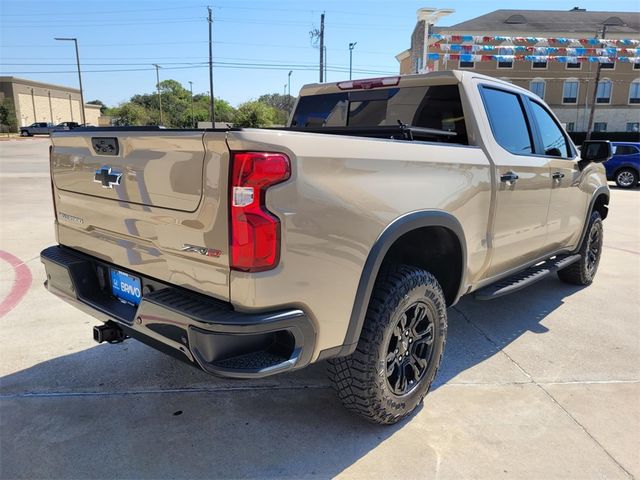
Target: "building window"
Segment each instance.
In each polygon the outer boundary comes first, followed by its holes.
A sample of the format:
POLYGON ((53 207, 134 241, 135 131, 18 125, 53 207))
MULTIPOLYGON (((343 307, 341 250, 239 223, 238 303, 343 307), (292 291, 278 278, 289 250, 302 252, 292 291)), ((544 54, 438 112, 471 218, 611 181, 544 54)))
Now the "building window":
MULTIPOLYGON (((497 68, 502 69, 504 68, 509 69, 513 68, 513 63, 512 59, 507 61, 498 61, 497 66, 497 68)), ((507 55, 511 53, 509 49, 500 48, 499 50, 499 54, 500 56, 507 55)))
POLYGON ((581 62, 568 62, 566 65, 566 69, 573 69, 580 70, 582 65, 581 62))
POLYGON ((575 123, 573 122, 568 122, 566 125, 566 131, 569 132, 574 132, 575 130, 575 123))
POLYGON ((607 122, 595 122, 594 125, 593 131, 596 132, 606 132, 607 130, 607 122))
POLYGON ((544 99, 545 89, 545 81, 541 79, 535 79, 530 82, 529 89, 531 92, 535 94, 542 99, 544 99))
POLYGON ((640 70, 640 63, 634 63, 633 65, 633 69, 636 70, 640 70))
POLYGON ((626 131, 629 132, 640 132, 640 122, 628 122, 626 125, 626 131))
POLYGON ((566 104, 575 104, 577 103, 579 87, 579 83, 577 79, 569 79, 564 82, 563 89, 563 98, 562 102, 566 104))
POLYGON ((596 103, 606 104, 610 103, 611 99, 612 82, 608 79, 604 79, 598 82, 596 97, 596 103))
POLYGON ((464 69, 473 69, 475 65, 475 62, 471 61, 460 61, 459 64, 459 68, 464 69))
POLYGON ((629 103, 632 104, 640 104, 640 79, 636 79, 631 82, 629 92, 629 103))
POLYGON ((613 62, 607 62, 609 63, 604 63, 600 64, 602 70, 603 69, 615 69, 615 63, 613 62))
POLYGON ((533 62, 532 63, 532 69, 547 69, 547 61, 535 61, 533 62))

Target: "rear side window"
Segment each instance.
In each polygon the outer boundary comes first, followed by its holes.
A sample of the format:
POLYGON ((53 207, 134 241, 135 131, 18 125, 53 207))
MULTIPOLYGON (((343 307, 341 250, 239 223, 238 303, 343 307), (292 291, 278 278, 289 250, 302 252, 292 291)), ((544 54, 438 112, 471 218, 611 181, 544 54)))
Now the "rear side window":
POLYGON ((291 123, 291 127, 361 127, 394 126, 400 122, 407 125, 456 132, 454 143, 468 144, 459 86, 455 85, 443 85, 366 90, 358 90, 328 94, 305 96, 300 98, 291 123))
POLYGON ((548 112, 537 102, 531 101, 530 103, 534 118, 539 130, 543 146, 543 155, 567 158, 571 157, 571 150, 564 134, 562 130, 548 112))
POLYGON ((614 151, 615 155, 629 155, 638 153, 638 149, 636 147, 629 145, 618 145, 620 146, 616 146, 614 151))
POLYGON ((533 154, 533 145, 531 133, 526 118, 523 106, 519 96, 509 92, 492 88, 482 87, 482 96, 485 108, 490 122, 492 133, 498 144, 510 152, 517 155, 529 154, 533 154))

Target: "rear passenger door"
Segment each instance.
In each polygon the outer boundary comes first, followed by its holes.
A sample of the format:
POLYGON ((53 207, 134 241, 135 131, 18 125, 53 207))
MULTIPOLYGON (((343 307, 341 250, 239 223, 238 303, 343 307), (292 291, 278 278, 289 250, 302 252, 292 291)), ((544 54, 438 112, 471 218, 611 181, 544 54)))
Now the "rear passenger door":
POLYGON ((480 85, 480 91, 490 131, 485 137, 485 146, 493 163, 496 186, 495 211, 491 238, 492 246, 492 257, 487 277, 493 277, 518 268, 537 259, 544 247, 547 234, 547 214, 550 198, 550 180, 549 159, 543 156, 535 156, 535 133, 528 119, 525 100, 519 92, 492 86, 480 85))
POLYGON ((550 203, 547 221, 548 235, 542 254, 552 254, 562 249, 576 245, 579 240, 585 220, 590 196, 587 192, 580 188, 582 175, 577 163, 579 159, 576 151, 558 122, 543 104, 530 97, 525 97, 536 134, 536 150, 539 155, 548 158, 551 177, 550 190, 550 203))

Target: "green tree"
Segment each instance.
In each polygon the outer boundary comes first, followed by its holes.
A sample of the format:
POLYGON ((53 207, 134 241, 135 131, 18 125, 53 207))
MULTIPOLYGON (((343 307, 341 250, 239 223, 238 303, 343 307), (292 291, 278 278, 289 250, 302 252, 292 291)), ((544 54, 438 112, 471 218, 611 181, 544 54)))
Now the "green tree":
POLYGON ((17 131, 17 121, 15 113, 15 109, 13 103, 10 99, 6 98, 0 102, 0 130, 10 132, 17 131))
POLYGON ((151 118, 148 111, 141 105, 133 102, 126 102, 118 107, 110 110, 109 112, 112 117, 113 115, 113 124, 116 126, 134 126, 149 125, 151 121, 151 118))
POLYGON ((295 97, 288 95, 284 95, 276 93, 271 94, 266 94, 259 97, 257 101, 267 104, 276 110, 276 117, 274 121, 275 123, 283 125, 288 121, 289 114, 292 109, 295 102, 295 97))
POLYGON ((87 104, 96 105, 100 105, 100 111, 103 116, 108 109, 108 107, 100 100, 97 99, 93 100, 86 102, 87 104))
POLYGON ((257 101, 252 101, 241 104, 238 108, 234 120, 235 126, 246 127, 262 127, 272 125, 275 121, 277 113, 273 108, 265 103, 257 101))

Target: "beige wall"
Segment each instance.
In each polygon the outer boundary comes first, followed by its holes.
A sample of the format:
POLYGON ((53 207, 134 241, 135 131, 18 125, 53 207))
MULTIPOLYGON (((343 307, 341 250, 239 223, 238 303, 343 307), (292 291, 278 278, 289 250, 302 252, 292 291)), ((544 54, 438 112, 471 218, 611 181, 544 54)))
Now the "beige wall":
MULTIPOLYGON (((2 81, 3 94, 13 98, 18 126, 24 126, 36 122, 50 122, 56 124, 67 121, 82 122, 80 95, 78 90, 19 79, 4 77, 2 81)), ((86 124, 99 125, 100 110, 99 106, 85 105, 86 124)))

